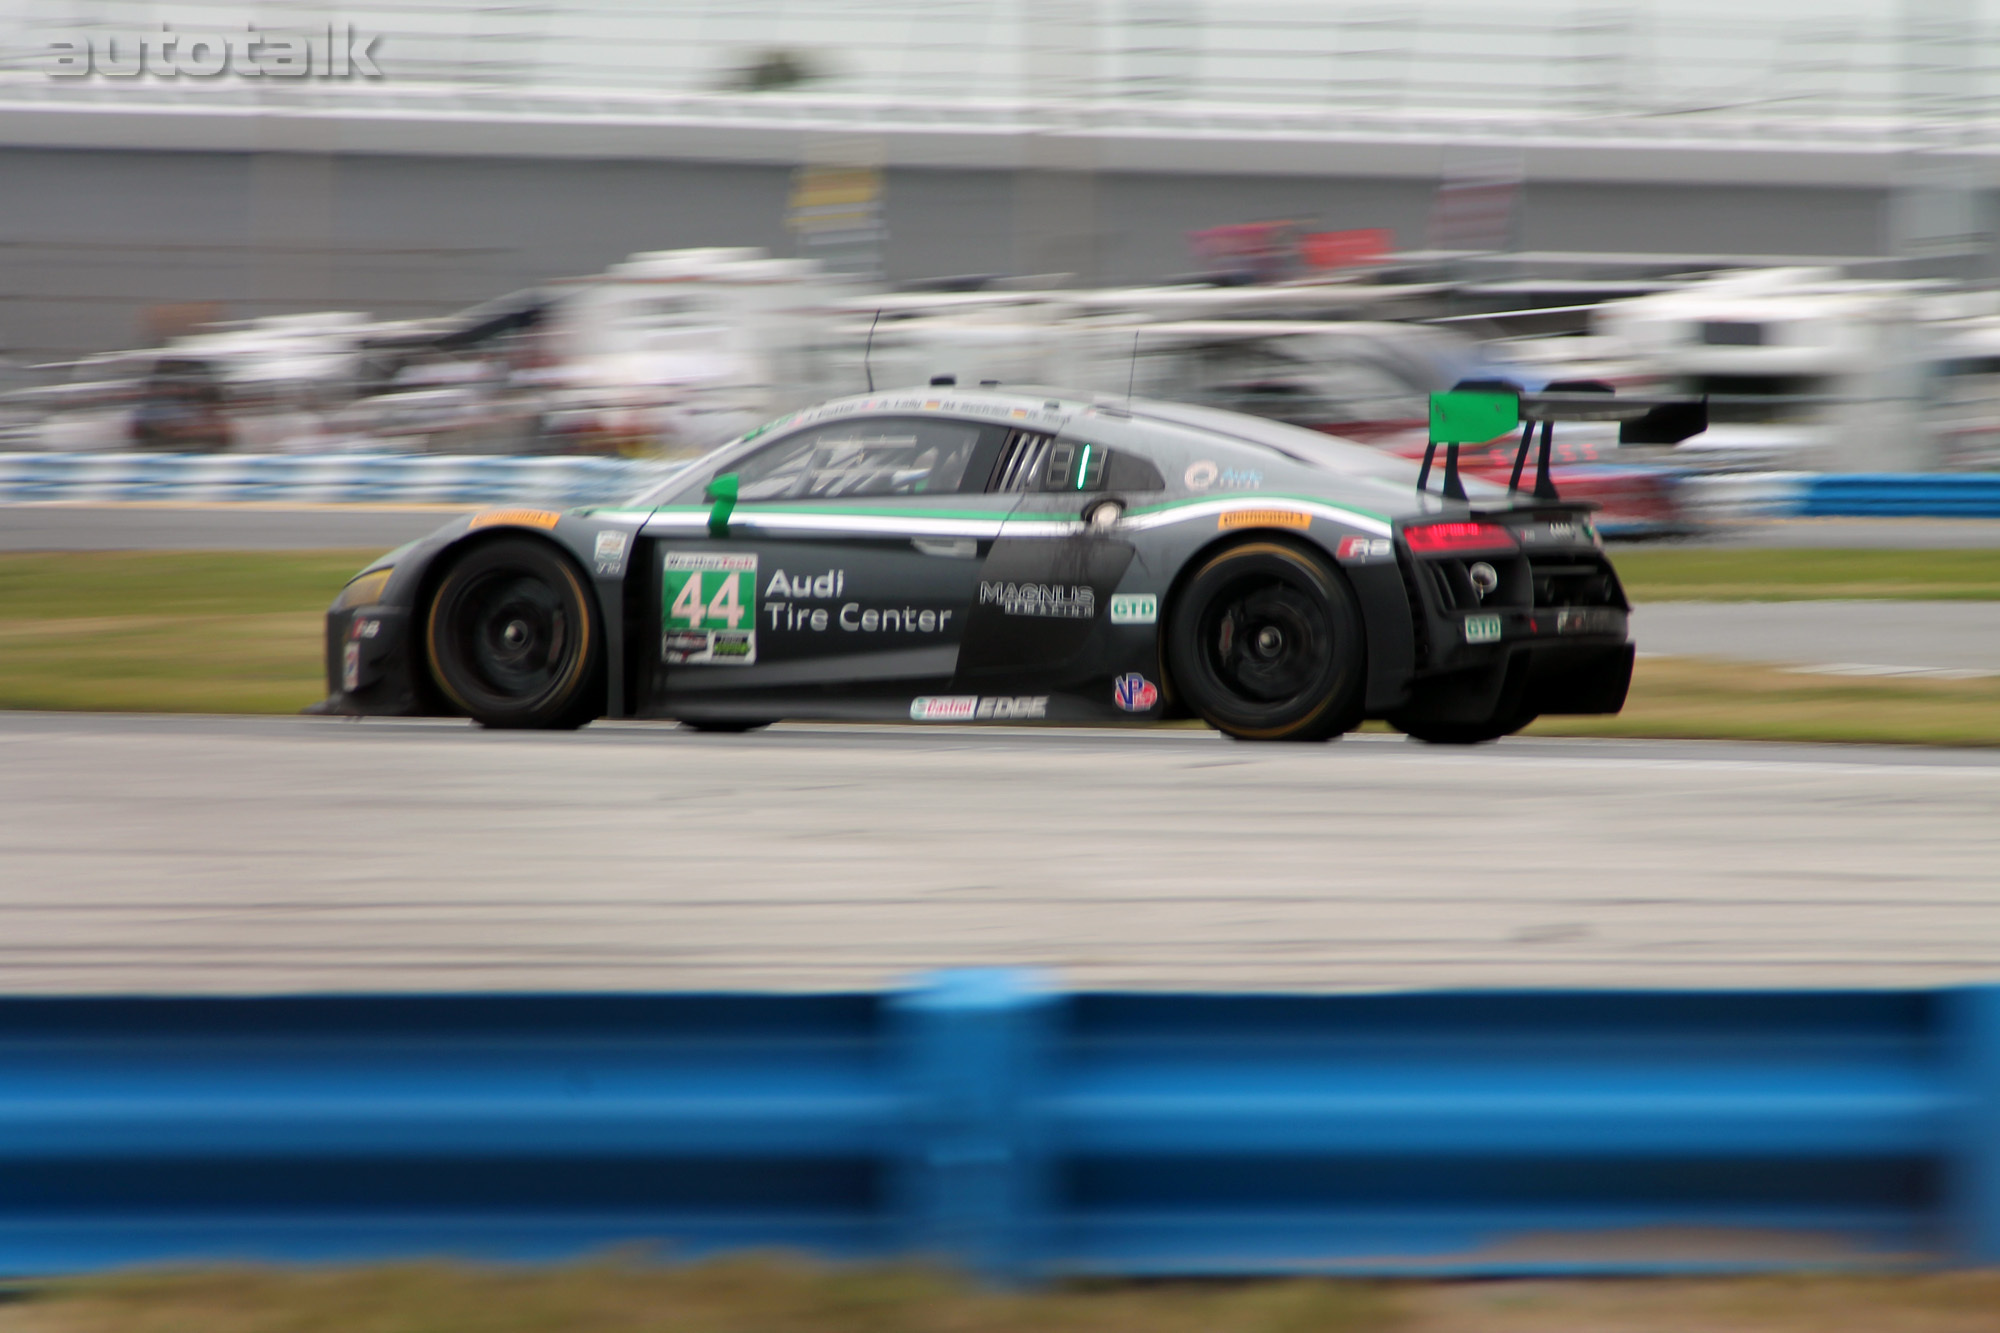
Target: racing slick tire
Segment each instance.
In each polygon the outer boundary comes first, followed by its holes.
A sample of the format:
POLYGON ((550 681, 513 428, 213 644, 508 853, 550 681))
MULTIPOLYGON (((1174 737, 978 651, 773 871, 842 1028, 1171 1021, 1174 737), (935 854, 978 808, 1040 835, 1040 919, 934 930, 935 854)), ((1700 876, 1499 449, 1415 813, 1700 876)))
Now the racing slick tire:
POLYGON ((1520 730, 1536 720, 1537 714, 1515 715, 1504 720, 1494 719, 1471 723, 1413 721, 1391 716, 1388 720, 1393 727, 1414 739, 1428 744, 1445 745, 1474 745, 1496 740, 1520 730))
POLYGON ((450 704, 487 728, 576 729, 596 717, 602 692, 603 633, 593 598, 575 568, 554 547, 534 538, 504 537, 477 546, 449 566, 432 597, 425 618, 424 644, 431 677, 450 704))
POLYGON ((1195 569, 1174 605, 1166 637, 1167 666, 1177 690, 1194 712, 1216 729, 1242 740, 1325 741, 1354 728, 1361 720, 1366 661, 1364 630, 1358 604, 1345 579, 1322 558, 1281 540, 1252 540, 1214 552, 1195 569))

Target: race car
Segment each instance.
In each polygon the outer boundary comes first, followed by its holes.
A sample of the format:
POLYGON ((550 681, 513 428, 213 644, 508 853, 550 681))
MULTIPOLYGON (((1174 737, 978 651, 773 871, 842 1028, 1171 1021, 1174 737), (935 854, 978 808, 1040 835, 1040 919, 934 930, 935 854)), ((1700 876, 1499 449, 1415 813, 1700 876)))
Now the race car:
POLYGON ((1193 716, 1241 740, 1324 741, 1378 718, 1425 742, 1468 745, 1513 733, 1539 715, 1617 713, 1634 665, 1626 598, 1583 504, 1499 487, 1431 469, 1307 429, 1202 406, 944 383, 913 391, 845 397, 750 431, 625 504, 568 511, 501 507, 461 518, 367 566, 339 593, 326 618, 329 698, 311 711, 351 715, 461 715, 495 728, 574 728, 598 718, 668 718, 705 731, 744 731, 783 719, 980 723, 1153 721, 1193 716))

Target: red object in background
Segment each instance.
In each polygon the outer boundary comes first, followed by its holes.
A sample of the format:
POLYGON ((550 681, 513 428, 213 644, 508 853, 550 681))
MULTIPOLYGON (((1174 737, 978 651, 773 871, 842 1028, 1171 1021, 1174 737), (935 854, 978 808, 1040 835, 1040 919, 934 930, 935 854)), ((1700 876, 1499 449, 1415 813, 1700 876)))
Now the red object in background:
POLYGON ((1233 274, 1252 281, 1269 282, 1283 279, 1298 261, 1298 223, 1287 220, 1226 225, 1189 233, 1188 239, 1196 255, 1204 262, 1220 266, 1233 274))
POLYGON ((1383 262, 1393 251, 1394 235, 1391 230, 1379 228, 1365 228, 1307 234, 1300 239, 1300 253, 1307 268, 1317 270, 1333 269, 1359 266, 1383 262))
MULTIPOLYGON (((1566 443, 1558 438, 1552 443, 1551 478, 1563 500, 1593 501, 1602 507, 1596 521, 1600 530, 1633 534, 1682 531, 1695 526, 1676 494, 1674 474, 1669 470, 1604 461, 1605 450, 1594 443, 1566 443)), ((1460 467, 1463 475, 1502 486, 1508 483, 1519 440, 1509 435, 1484 444, 1461 446, 1460 467)), ((1422 459, 1426 448, 1424 436, 1412 433, 1385 445, 1388 452, 1414 460, 1422 459)), ((1524 490, 1532 487, 1536 459, 1532 447, 1521 476, 1524 490)), ((1444 463, 1442 445, 1434 464, 1433 487, 1444 463)))

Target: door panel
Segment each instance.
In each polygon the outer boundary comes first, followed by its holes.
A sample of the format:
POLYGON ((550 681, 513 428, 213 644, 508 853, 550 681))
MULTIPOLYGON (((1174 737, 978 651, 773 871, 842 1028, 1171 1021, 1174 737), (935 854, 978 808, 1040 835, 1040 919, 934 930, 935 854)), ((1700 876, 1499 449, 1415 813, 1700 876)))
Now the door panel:
POLYGON ((739 497, 724 537, 684 528, 658 548, 663 628, 658 697, 666 702, 754 698, 780 716, 826 715, 836 695, 891 696, 949 682, 977 590, 980 564, 1013 500, 982 491, 1004 431, 945 418, 848 418, 786 436, 739 464, 739 497), (735 612, 747 589, 755 589, 743 627, 693 624, 690 617, 712 618, 705 597, 725 595, 720 612, 735 612), (688 593, 684 577, 722 578, 724 565, 737 583, 733 591, 688 593), (726 636, 727 654, 709 645, 726 636))
MULTIPOLYGON (((672 614, 671 581, 664 584, 666 688, 671 697, 776 687, 904 680, 948 680, 953 673, 978 581, 979 559, 924 553, 911 540, 872 535, 850 539, 760 523, 754 532, 707 544, 707 549, 734 551, 737 562, 749 564, 756 588, 754 638, 746 659, 725 664, 708 660, 674 662, 672 649, 680 626, 672 614)), ((693 563, 678 542, 663 543, 661 560, 667 581, 675 563, 693 563)))
POLYGON ((1083 653, 1108 612, 1110 598, 1134 558, 1134 548, 1124 540, 1085 528, 1075 521, 1079 506, 1076 496, 1024 494, 984 563, 960 655, 960 677, 1044 669, 1056 672, 1083 653), (1059 523, 1074 531, 1049 531, 1059 523))

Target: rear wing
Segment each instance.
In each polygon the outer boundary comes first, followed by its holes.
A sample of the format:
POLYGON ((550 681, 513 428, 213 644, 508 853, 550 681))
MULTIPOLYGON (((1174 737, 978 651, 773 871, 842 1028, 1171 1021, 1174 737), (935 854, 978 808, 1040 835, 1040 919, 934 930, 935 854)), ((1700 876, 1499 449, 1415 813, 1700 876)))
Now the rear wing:
POLYGON ((1522 431, 1509 482, 1509 491, 1518 491, 1536 424, 1542 427, 1533 495, 1540 500, 1560 499, 1549 474, 1553 429, 1555 422, 1620 422, 1620 444, 1676 444, 1708 428, 1707 397, 1616 397, 1612 387, 1596 381, 1558 381, 1537 393, 1526 393, 1506 381, 1463 381, 1448 392, 1431 394, 1429 442, 1417 482, 1418 491, 1425 490, 1439 443, 1447 446, 1443 491, 1447 498, 1466 499, 1457 463, 1460 444, 1483 443, 1520 426, 1522 431))

